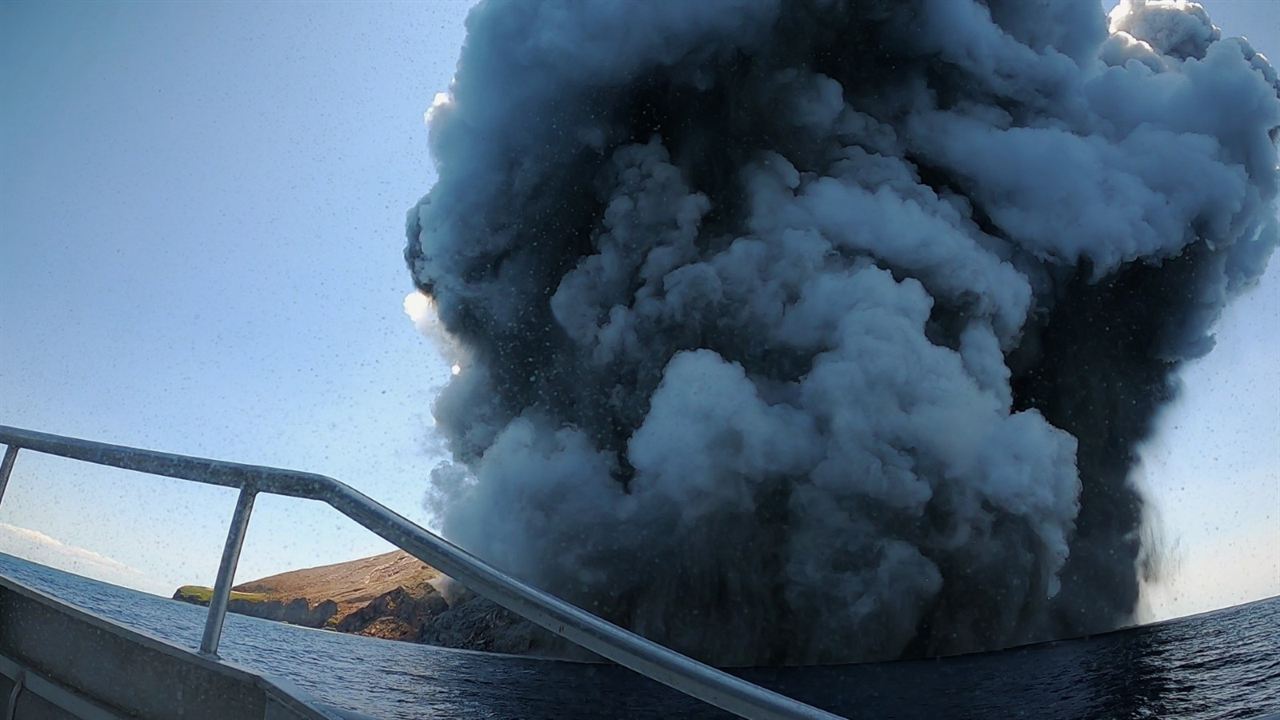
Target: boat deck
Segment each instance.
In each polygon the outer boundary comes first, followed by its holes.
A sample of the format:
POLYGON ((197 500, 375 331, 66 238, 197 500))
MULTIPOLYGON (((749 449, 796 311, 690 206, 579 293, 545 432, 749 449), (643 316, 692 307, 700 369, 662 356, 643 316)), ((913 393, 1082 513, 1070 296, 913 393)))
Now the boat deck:
POLYGON ((62 709, 83 699, 88 711, 96 701, 108 708, 129 708, 134 716, 191 718, 326 717, 291 713, 322 712, 256 675, 217 662, 217 653, 239 557, 257 495, 272 494, 322 502, 477 593, 593 653, 701 701, 743 717, 764 720, 838 720, 838 716, 757 685, 664 647, 505 573, 339 481, 313 473, 188 456, 85 440, 0 425, 0 442, 7 446, 0 464, 0 501, 21 450, 191 482, 234 488, 239 491, 213 589, 199 655, 123 628, 15 583, 7 584, 0 615, 0 656, 7 657, 5 676, 18 683, 11 691, 12 706, 23 701, 25 686, 49 687, 40 697, 60 696, 62 709), (65 617, 77 620, 55 631, 65 617))
POLYGON ((276 720, 356 720, 357 716, 322 706, 301 691, 277 679, 269 679, 227 662, 195 653, 162 639, 120 625, 0 575, 0 706, 5 720, 60 720, 64 719, 111 720, 126 718, 200 720, 225 720, 229 718, 276 720))

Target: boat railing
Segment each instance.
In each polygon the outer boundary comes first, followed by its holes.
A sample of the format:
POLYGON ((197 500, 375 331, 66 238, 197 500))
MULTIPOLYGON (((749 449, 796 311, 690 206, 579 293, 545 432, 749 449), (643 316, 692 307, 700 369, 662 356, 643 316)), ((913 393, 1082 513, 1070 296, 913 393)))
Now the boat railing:
POLYGON ((839 718, 832 714, 757 685, 693 659, 618 626, 564 600, 518 580, 337 480, 318 474, 180 455, 79 439, 0 425, 0 443, 8 446, 0 465, 0 503, 20 449, 96 464, 199 483, 237 488, 239 493, 224 546, 199 649, 202 654, 216 657, 237 565, 256 496, 263 493, 321 501, 473 591, 585 649, 694 698, 745 718, 839 718))

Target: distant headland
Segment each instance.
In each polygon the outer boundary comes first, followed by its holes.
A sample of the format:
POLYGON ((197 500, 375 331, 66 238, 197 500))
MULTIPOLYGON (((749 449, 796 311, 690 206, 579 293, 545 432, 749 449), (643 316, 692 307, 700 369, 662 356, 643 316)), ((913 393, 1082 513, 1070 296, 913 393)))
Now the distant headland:
MULTIPOLYGON (((287 572, 234 586, 228 608, 231 612, 303 626, 387 639, 467 649, 517 654, 565 655, 563 646, 550 634, 451 581, 442 573, 401 550, 365 558, 287 572)), ((172 599, 207 606, 213 591, 207 586, 185 585, 175 591, 172 599)))

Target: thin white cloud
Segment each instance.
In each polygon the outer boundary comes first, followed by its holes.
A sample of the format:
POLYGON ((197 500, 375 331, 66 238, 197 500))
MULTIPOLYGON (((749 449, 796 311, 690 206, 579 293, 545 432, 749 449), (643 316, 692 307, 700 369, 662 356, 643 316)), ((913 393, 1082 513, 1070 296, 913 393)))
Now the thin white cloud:
POLYGON ((89 549, 69 544, 40 531, 0 522, 0 552, 68 572, 115 584, 163 594, 165 589, 157 582, 140 571, 112 558, 89 549))

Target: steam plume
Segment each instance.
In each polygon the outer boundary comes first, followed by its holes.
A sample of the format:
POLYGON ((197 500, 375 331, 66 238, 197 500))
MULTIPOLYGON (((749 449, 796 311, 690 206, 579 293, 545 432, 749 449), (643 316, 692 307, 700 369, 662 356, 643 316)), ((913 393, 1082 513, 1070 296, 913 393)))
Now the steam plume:
POLYGON ((819 662, 963 651, 1110 628, 1129 620, 1137 599, 1143 501, 1127 477, 1139 443, 1174 392, 1173 370, 1212 348, 1211 327, 1226 301, 1257 280, 1276 242, 1278 86, 1274 69, 1241 38, 1223 39, 1197 4, 1126 2, 1106 18, 1096 0, 830 0, 662 2, 486 2, 474 8, 453 86, 429 111, 439 181, 408 216, 406 256, 415 279, 469 359, 434 409, 456 462, 435 472, 431 497, 447 535, 495 563, 644 634, 718 663, 819 662))

